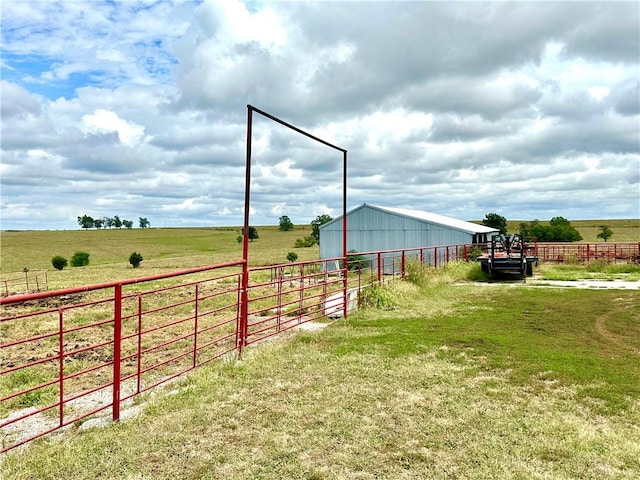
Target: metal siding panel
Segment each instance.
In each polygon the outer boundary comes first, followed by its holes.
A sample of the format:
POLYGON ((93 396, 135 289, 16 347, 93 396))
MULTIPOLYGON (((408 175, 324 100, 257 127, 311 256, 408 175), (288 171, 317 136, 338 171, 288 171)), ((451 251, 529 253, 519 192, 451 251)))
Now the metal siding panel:
MULTIPOLYGON (((347 249, 361 252, 450 245, 472 243, 472 234, 444 226, 383 211, 365 205, 348 214, 347 223, 348 230, 347 241, 347 249)), ((342 221, 337 221, 322 227, 321 232, 320 257, 325 258, 338 257, 342 255, 342 221)))

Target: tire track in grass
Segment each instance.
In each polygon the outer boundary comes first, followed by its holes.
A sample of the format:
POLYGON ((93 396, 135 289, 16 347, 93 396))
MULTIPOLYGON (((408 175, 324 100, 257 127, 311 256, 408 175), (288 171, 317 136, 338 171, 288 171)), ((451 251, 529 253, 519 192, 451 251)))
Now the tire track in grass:
MULTIPOLYGON (((612 317, 612 313, 608 313, 600 316, 596 319, 595 326, 598 333, 601 336, 607 341, 614 344, 619 347, 632 352, 634 354, 640 356, 640 349, 634 347, 628 344, 624 339, 617 335, 611 332, 607 329, 606 324, 607 320, 612 317)), ((622 310, 627 310, 631 307, 628 306, 622 310)))

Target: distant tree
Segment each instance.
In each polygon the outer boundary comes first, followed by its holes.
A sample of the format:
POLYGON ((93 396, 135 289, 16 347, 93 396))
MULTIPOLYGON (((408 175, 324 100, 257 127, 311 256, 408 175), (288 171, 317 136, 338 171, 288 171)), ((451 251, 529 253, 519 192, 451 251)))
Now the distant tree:
POLYGON ((130 255, 129 259, 129 263, 134 267, 132 268, 138 268, 139 264, 143 261, 143 257, 140 253, 136 252, 132 252, 130 255))
POLYGON ((311 222, 312 230, 311 236, 315 239, 318 244, 320 243, 319 227, 324 224, 329 222, 334 219, 326 214, 322 214, 324 215, 319 215, 311 222))
POLYGON ((563 217, 554 217, 550 220, 551 238, 549 241, 568 242, 578 241, 582 240, 582 237, 575 227, 571 226, 569 220, 563 217))
POLYGON ((520 223, 520 234, 525 240, 530 241, 548 241, 549 231, 548 227, 541 224, 538 219, 536 219, 528 223, 520 223))
POLYGON ((139 217, 139 227, 145 229, 143 228, 148 228, 150 227, 150 223, 148 219, 144 217, 139 217))
POLYGON ((104 217, 104 224, 106 228, 112 228, 114 225, 114 219, 110 217, 104 217))
POLYGON ((520 224, 520 233, 526 240, 542 242, 570 242, 582 240, 580 233, 572 226, 568 220, 562 217, 555 217, 550 220, 549 225, 544 225, 536 219, 531 222, 520 224))
POLYGON ((237 243, 241 244, 243 240, 243 236, 242 235, 238 235, 236 239, 237 241, 237 243))
POLYGON ((91 217, 85 214, 85 215, 77 217, 78 224, 84 229, 94 228, 94 219, 91 217))
POLYGON ((105 223, 103 218, 99 218, 101 219, 94 219, 94 226, 96 229, 100 229, 103 228, 104 224, 105 223))
POLYGON ((599 225, 600 231, 601 232, 597 234, 597 238, 602 238, 605 243, 613 234, 613 231, 606 225, 601 225, 600 227, 599 225))
POLYGON ((133 227, 133 221, 129 220, 122 220, 122 224, 125 228, 130 229, 133 227))
POLYGON ((507 233, 507 222, 506 218, 496 213, 488 213, 482 221, 482 224, 489 227, 499 229, 500 233, 506 235, 507 233))
POLYGON ((121 228, 123 225, 122 221, 117 214, 113 218, 113 226, 116 228, 121 228))
POLYGON ((293 229, 294 225, 291 221, 288 216, 281 216, 279 219, 279 229, 282 231, 288 231, 293 229))

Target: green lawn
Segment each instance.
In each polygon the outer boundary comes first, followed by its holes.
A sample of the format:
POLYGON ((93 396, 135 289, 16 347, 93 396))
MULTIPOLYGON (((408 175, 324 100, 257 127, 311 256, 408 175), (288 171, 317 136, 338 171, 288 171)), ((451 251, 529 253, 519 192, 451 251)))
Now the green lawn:
POLYGON ((521 283, 495 284, 460 282, 475 265, 457 265, 415 276, 417 283, 395 281, 383 291, 374 288, 366 298, 385 309, 364 309, 317 332, 303 331, 248 349, 241 362, 220 362, 201 368, 175 386, 172 395, 157 395, 144 403, 142 412, 132 419, 101 428, 75 429, 58 438, 37 441, 24 450, 9 453, 0 467, 2 479, 145 479, 460 479, 526 479, 533 478, 628 479, 640 477, 640 295, 633 291, 567 290, 534 287, 521 283))

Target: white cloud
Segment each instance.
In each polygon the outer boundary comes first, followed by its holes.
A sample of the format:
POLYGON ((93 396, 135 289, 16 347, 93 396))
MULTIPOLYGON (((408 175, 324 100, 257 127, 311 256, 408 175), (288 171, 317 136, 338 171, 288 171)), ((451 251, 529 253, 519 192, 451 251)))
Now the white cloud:
POLYGON ((102 109, 98 109, 92 114, 83 115, 81 124, 79 128, 85 133, 107 133, 116 132, 120 141, 125 144, 130 146, 139 143, 144 137, 145 127, 122 119, 114 112, 102 109))

